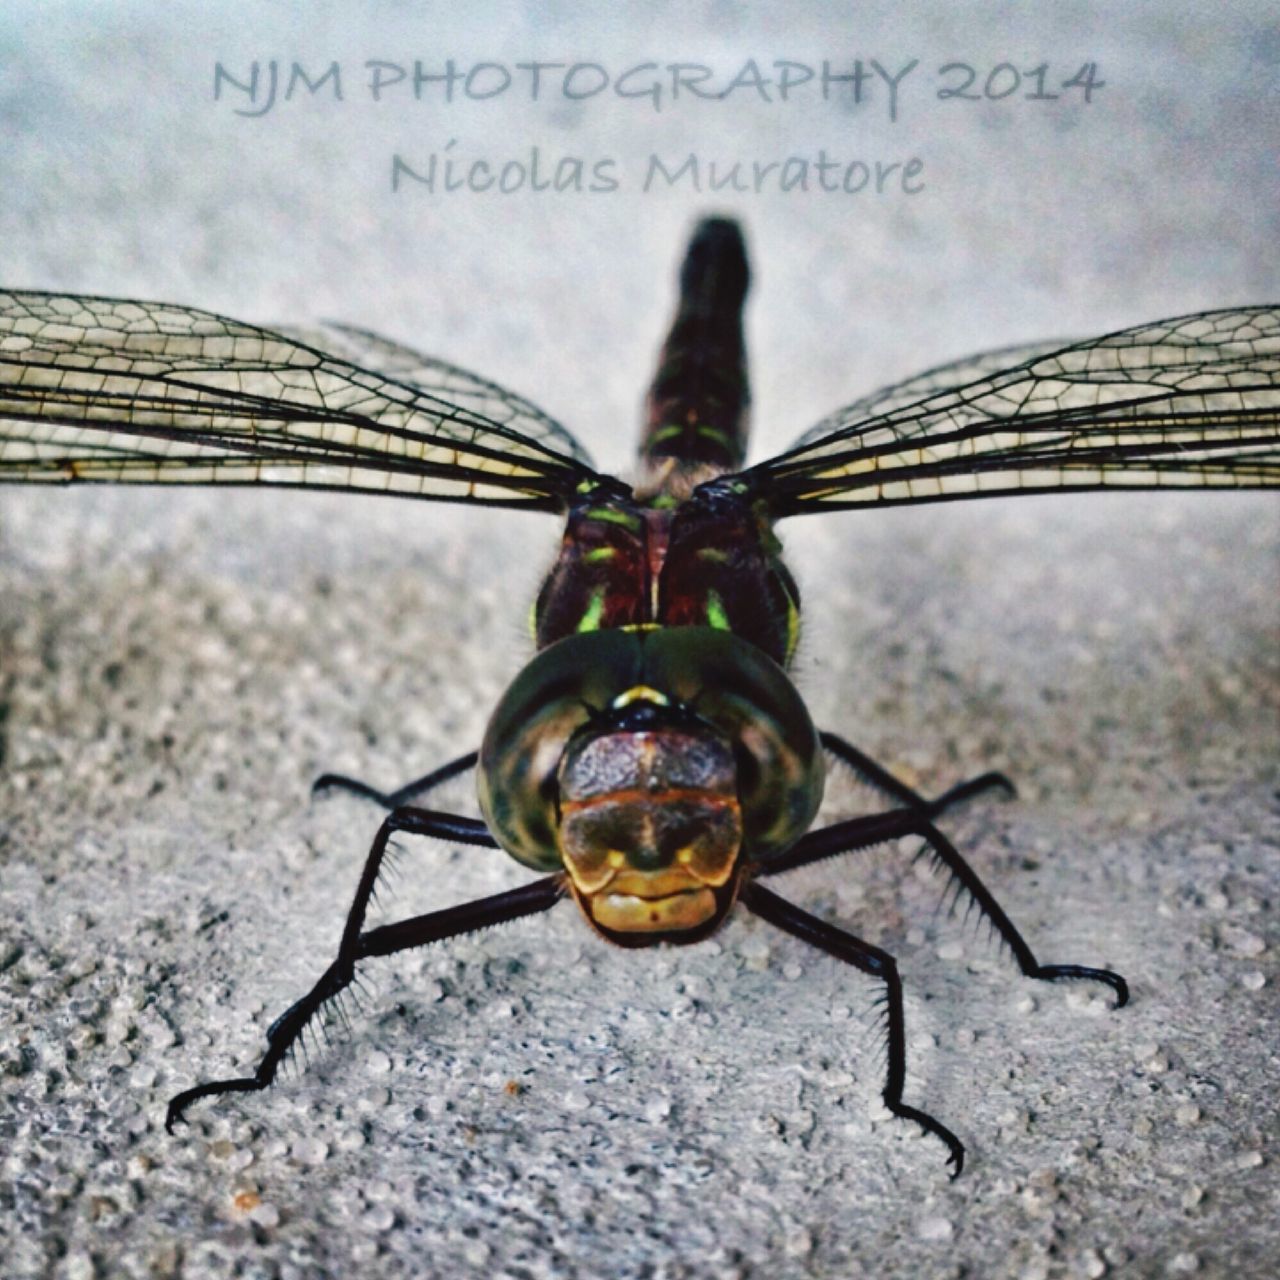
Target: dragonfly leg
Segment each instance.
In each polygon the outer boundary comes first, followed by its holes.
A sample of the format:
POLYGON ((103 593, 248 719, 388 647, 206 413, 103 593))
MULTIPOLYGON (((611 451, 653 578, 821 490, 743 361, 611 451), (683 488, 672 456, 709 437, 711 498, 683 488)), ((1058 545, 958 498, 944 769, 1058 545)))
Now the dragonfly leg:
POLYGON ((738 899, 750 910, 775 926, 880 980, 885 984, 885 1004, 887 1047, 887 1071, 882 1096, 889 1111, 897 1117, 914 1121, 926 1132, 940 1139, 948 1149, 948 1165, 952 1168, 951 1179, 958 1177, 963 1167, 965 1148, 953 1132, 927 1113, 902 1102, 906 1071, 906 1046, 902 983, 894 958, 886 952, 863 941, 844 930, 823 921, 795 906, 755 881, 746 881, 738 899))
POLYGON ((926 815, 908 807, 850 820, 807 833, 791 848, 760 863, 757 875, 769 876, 842 853, 850 852, 906 836, 922 837, 962 891, 966 892, 1011 951, 1023 974, 1038 981, 1087 980, 1102 982, 1115 992, 1117 1009, 1128 1002, 1128 987, 1123 977, 1109 970, 1077 965, 1042 965, 971 866, 926 815))
POLYGON ((174 1096, 168 1106, 165 1124, 169 1132, 191 1104, 201 1098, 225 1093, 265 1090, 272 1082, 283 1059, 322 1007, 348 987, 355 980, 355 965, 362 959, 422 945, 548 909, 562 894, 558 876, 548 877, 517 889, 365 932, 363 926, 390 838, 397 833, 416 834, 493 847, 498 847, 479 820, 419 809, 402 808, 389 815, 382 823, 368 855, 342 935, 337 956, 308 993, 277 1018, 267 1032, 268 1047, 253 1075, 201 1083, 174 1096))
POLYGON ((905 806, 925 811, 930 817, 938 817, 949 808, 982 792, 993 789, 1001 789, 1011 797, 1017 794, 1014 785, 1003 772, 991 771, 960 783, 933 800, 928 800, 899 780, 883 766, 837 735, 824 731, 819 734, 823 747, 845 764, 867 785, 905 806))
POLYGON ((311 787, 312 795, 331 789, 341 789, 371 800, 386 809, 392 810, 406 805, 438 786, 475 766, 479 752, 472 751, 390 792, 383 792, 360 780, 342 774, 326 773, 317 778, 311 787))

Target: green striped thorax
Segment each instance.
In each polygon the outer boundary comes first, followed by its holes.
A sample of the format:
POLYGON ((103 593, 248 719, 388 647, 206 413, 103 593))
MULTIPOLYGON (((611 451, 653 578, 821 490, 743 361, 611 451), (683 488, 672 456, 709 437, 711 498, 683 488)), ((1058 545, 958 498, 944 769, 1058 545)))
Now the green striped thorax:
POLYGON ((675 505, 612 491, 579 494, 571 506, 559 554, 544 582, 533 607, 532 628, 540 649, 570 635, 630 626, 705 627, 733 633, 754 644, 782 666, 789 662, 799 636, 800 592, 781 559, 781 548, 761 504, 739 490, 708 483, 675 505))

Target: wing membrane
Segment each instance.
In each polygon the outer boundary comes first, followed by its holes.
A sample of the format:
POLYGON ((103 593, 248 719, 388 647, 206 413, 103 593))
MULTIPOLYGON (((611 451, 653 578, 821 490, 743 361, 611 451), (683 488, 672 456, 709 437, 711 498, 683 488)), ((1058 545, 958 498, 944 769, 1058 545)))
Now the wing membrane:
POLYGON ((524 438, 544 442, 557 452, 592 467, 588 454, 567 429, 528 400, 476 374, 439 359, 431 357, 359 327, 330 322, 312 329, 289 327, 278 331, 300 342, 337 355, 358 366, 416 386, 427 393, 520 434, 524 438))
POLYGON ((192 308, 120 300, 26 292, 0 293, 0 481, 260 484, 387 493, 433 499, 559 510, 578 486, 602 480, 570 433, 531 404, 481 379, 358 330, 272 332, 192 308))
POLYGON ((1087 341, 1013 348, 946 365, 862 399, 822 421, 785 452, 738 477, 766 499, 775 518, 812 511, 1064 490, 1202 487, 1259 488, 1280 486, 1280 307, 1256 307, 1205 313, 1149 324, 1087 341))

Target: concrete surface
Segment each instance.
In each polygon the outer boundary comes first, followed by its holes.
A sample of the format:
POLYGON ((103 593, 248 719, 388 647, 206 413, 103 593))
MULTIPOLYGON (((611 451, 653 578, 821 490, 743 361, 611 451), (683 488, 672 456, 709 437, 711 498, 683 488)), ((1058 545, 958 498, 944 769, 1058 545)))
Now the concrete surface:
MULTIPOLYGON (((544 917, 368 967, 370 989, 350 1028, 267 1095, 202 1104, 174 1139, 161 1128, 166 1098, 195 1080, 252 1066, 269 1023, 329 961, 378 815, 352 798, 307 799, 309 779, 330 767, 394 784, 469 747, 527 651, 523 611, 559 535, 551 519, 312 495, 8 491, 0 501, 0 1276, 1033 1277, 1274 1276, 1280 1258, 1276 1048, 1280 511, 1270 495, 1116 496, 978 504, 794 522, 781 528, 809 606, 797 678, 817 717, 931 792, 993 766, 1016 777, 1019 800, 974 804, 947 825, 1043 959, 1111 964, 1131 980, 1133 1004, 1117 1014, 1097 991, 1029 985, 969 924, 934 911, 944 888, 898 848, 793 874, 783 892, 900 956, 907 986, 911 1102, 935 1113, 969 1145, 964 1178, 947 1183, 940 1146, 882 1114, 872 984, 742 916, 711 942, 677 952, 621 953, 596 940, 567 903, 544 917)), ((604 466, 625 468, 686 225, 712 202, 685 194, 471 200, 388 193, 387 155, 443 147, 496 154, 532 145, 640 160, 655 146, 766 156, 802 148, 927 158, 928 192, 882 203, 740 197, 759 279, 750 320, 761 453, 867 388, 969 350, 1280 295, 1274 162, 1276 35, 1263 6, 1230 5, 1208 25, 1193 5, 1118 13, 1108 6, 858 9, 808 4, 775 19, 737 5, 654 6, 608 23, 558 7, 493 6, 483 19, 370 3, 357 19, 216 7, 16 5, 1 12, 0 277, 14 285, 170 298, 262 321, 336 317, 375 327, 514 386, 569 423, 604 466), (791 111, 506 104, 376 112, 366 102, 245 121, 210 102, 211 60, 578 57, 606 62, 852 57, 1100 62, 1099 109, 947 113, 922 97, 900 124, 813 104, 791 111)), ((407 842, 389 917, 493 892, 525 877, 501 855, 407 842)), ((870 798, 838 779, 827 812, 857 813, 870 798)))

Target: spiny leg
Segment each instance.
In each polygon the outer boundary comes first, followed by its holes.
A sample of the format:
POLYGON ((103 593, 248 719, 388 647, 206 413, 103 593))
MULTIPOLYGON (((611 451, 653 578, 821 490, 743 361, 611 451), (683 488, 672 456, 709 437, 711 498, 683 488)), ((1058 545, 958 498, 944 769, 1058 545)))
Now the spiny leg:
POLYGON ((337 956, 310 991, 281 1015, 267 1031, 268 1048, 253 1075, 203 1083, 177 1094, 169 1103, 165 1126, 170 1132, 187 1107, 199 1098, 230 1092, 265 1090, 273 1080, 282 1060, 320 1009, 355 981, 355 964, 363 958, 423 944, 546 909, 561 895, 558 877, 549 877, 517 890, 421 916, 403 923, 361 933, 365 916, 391 836, 399 831, 488 847, 498 847, 482 822, 460 816, 404 807, 390 814, 382 823, 368 854, 343 932, 337 956))
POLYGON ((902 1102, 906 1072, 906 1044, 902 986, 895 959, 886 952, 859 939, 846 931, 822 921, 790 903, 755 881, 747 881, 742 888, 739 900, 750 910, 773 925, 884 982, 886 999, 887 1068, 882 1097, 889 1111, 896 1116, 913 1121, 947 1145, 952 1180, 960 1175, 964 1161, 964 1146, 953 1132, 927 1113, 902 1102))
POLYGON ((761 863, 757 875, 772 875, 842 853, 850 852, 905 836, 921 836, 964 891, 965 890, 1010 949, 1024 976, 1040 980, 1094 980, 1110 986, 1115 992, 1117 1009, 1128 1003, 1128 985, 1121 976, 1109 970, 1076 965, 1042 965, 982 881, 961 854, 926 816, 914 809, 900 809, 838 823, 806 834, 792 848, 761 863))
POLYGON ((478 752, 472 751, 391 792, 383 792, 360 780, 342 774, 326 773, 317 778, 311 787, 312 795, 331 789, 341 789, 371 800, 390 811, 406 805, 438 786, 474 767, 478 759, 478 752))
POLYGON ((867 785, 897 801, 905 807, 921 810, 931 817, 937 817, 951 807, 989 789, 1002 789, 1011 797, 1017 794, 1014 785, 1002 772, 991 771, 960 783, 933 800, 928 800, 899 780, 883 766, 834 733, 823 731, 819 736, 824 748, 844 763, 867 785))

